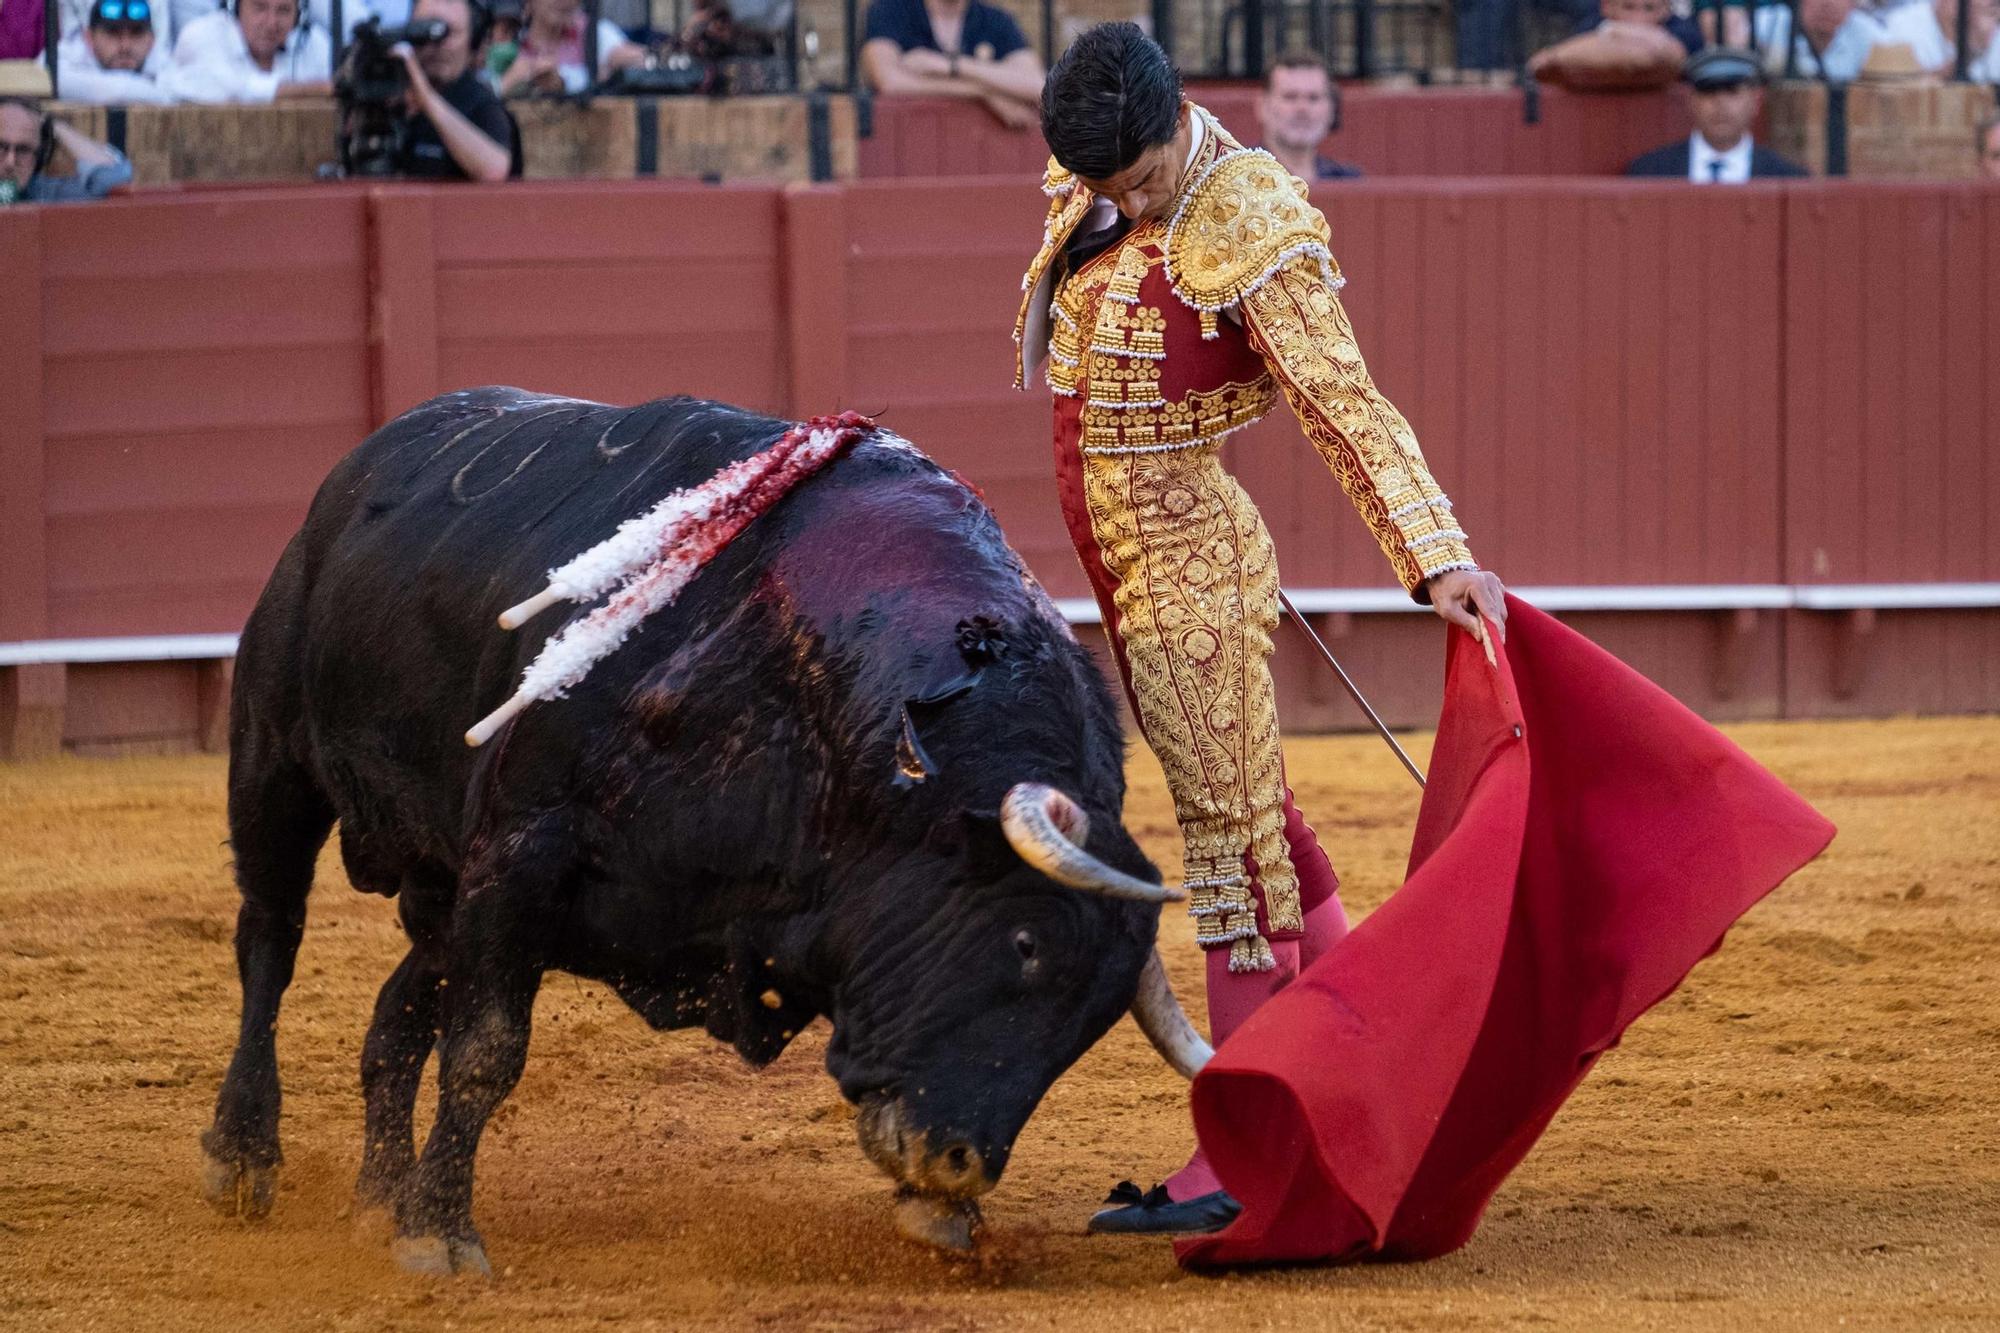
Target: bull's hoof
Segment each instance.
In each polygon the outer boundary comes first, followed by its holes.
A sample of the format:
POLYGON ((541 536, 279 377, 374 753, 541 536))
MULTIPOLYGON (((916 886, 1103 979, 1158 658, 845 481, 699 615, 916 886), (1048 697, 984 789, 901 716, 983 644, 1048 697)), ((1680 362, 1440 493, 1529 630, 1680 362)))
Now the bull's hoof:
POLYGON ((475 1240, 427 1236, 397 1236, 392 1243, 391 1252, 398 1266, 406 1272, 420 1276, 444 1278, 463 1276, 490 1279, 493 1273, 481 1244, 475 1240))
POLYGON ((898 1194, 894 1215, 897 1228, 907 1238, 950 1252, 965 1253, 973 1251, 982 1223, 981 1214, 977 1203, 968 1199, 954 1199, 908 1192, 898 1194))
POLYGON ((251 1221, 263 1220, 270 1213, 275 1197, 277 1164, 256 1165, 242 1158, 226 1159, 204 1150, 201 1187, 204 1198, 223 1215, 251 1221))

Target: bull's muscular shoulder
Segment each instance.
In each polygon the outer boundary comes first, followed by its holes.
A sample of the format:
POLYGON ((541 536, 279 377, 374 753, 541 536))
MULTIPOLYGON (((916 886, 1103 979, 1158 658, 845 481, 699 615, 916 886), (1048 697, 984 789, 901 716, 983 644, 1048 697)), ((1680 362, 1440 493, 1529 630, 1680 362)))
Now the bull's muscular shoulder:
POLYGON ((1270 154, 1262 149, 1236 149, 1221 155, 1187 193, 1169 226, 1166 249, 1166 271, 1174 290, 1191 308, 1213 312, 1234 305, 1289 262, 1306 256, 1317 260, 1333 275, 1328 226, 1322 214, 1308 200, 1305 183, 1294 177, 1270 154))

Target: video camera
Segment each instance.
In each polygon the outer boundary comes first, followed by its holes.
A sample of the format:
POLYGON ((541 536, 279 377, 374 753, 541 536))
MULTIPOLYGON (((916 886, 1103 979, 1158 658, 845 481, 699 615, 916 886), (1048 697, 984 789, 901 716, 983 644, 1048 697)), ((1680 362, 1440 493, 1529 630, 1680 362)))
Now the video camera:
POLYGON ((346 176, 390 176, 397 173, 404 156, 406 131, 402 99, 407 87, 407 75, 401 58, 392 49, 400 42, 419 48, 444 40, 450 30, 445 22, 433 19, 417 20, 398 26, 385 26, 377 16, 357 24, 335 75, 335 92, 341 111, 340 172, 346 176))

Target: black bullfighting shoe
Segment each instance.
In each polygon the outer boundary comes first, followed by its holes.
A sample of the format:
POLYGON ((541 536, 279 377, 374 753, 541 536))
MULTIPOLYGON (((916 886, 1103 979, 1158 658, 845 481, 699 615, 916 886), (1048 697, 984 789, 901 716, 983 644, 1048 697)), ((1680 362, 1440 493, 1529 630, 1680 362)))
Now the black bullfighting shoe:
POLYGON ((1087 1230, 1096 1234, 1201 1234, 1222 1230, 1241 1212, 1241 1204, 1225 1191, 1218 1190, 1184 1201, 1171 1200, 1163 1183, 1143 1193, 1129 1180, 1120 1182, 1104 1201, 1111 1206, 1092 1215, 1087 1230))

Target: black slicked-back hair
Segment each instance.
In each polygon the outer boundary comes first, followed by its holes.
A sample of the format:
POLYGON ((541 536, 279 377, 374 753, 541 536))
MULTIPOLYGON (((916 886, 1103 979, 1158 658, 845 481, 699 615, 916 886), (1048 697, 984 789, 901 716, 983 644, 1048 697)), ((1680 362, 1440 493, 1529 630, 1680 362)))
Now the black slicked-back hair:
POLYGON ((1054 64, 1045 82, 1041 102, 1042 131, 1053 155, 1068 171, 1101 181, 1128 168, 1146 151, 1169 141, 1176 131, 1182 92, 1181 75, 1163 49, 1133 22, 1103 22, 1083 32, 1054 64))

